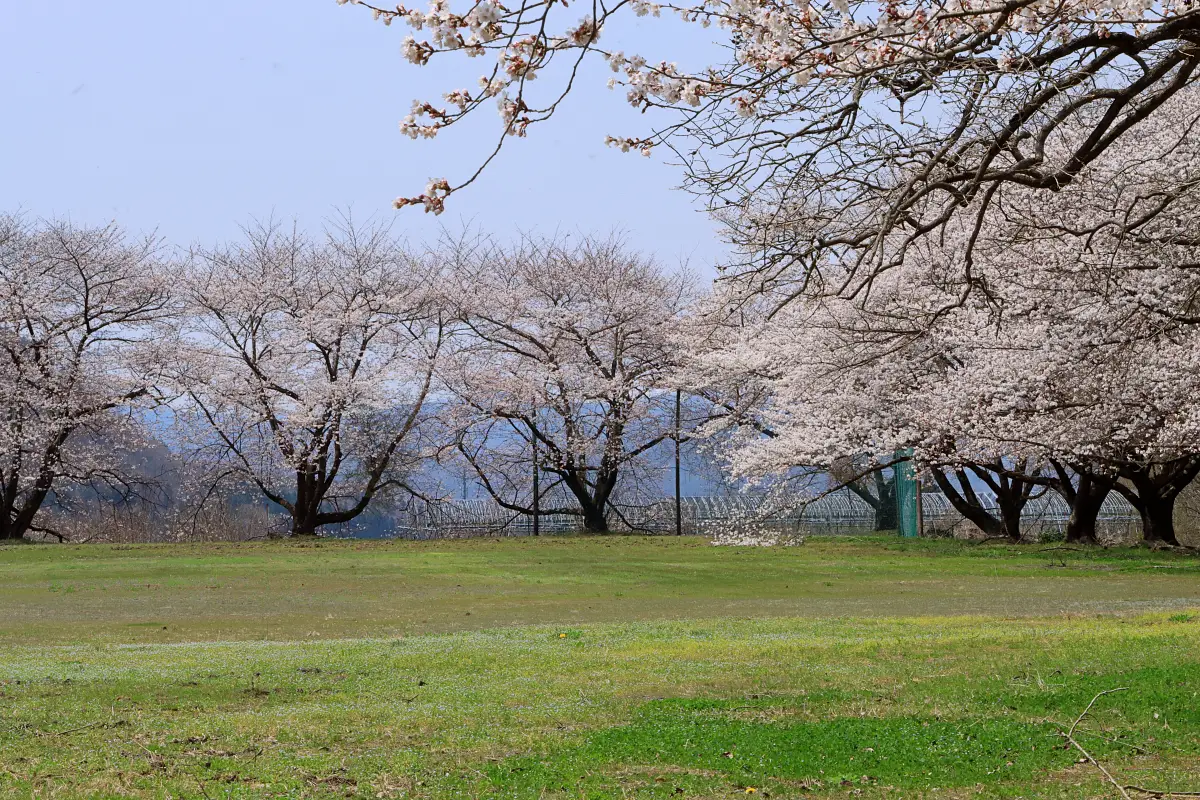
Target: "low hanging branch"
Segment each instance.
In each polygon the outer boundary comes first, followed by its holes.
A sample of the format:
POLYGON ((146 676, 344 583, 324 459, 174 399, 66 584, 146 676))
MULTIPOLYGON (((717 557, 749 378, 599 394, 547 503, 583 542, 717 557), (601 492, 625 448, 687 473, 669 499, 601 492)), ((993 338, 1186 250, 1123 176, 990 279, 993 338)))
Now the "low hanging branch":
MULTIPOLYGON (((403 136, 428 139, 471 116, 497 113, 496 140, 461 177, 431 179, 422 193, 395 201, 441 214, 448 197, 475 181, 510 137, 522 137, 555 114, 564 99, 588 74, 580 65, 590 58, 610 69, 609 88, 620 88, 629 104, 656 120, 647 131, 594 133, 616 148, 645 155, 666 147, 686 170, 686 185, 719 212, 733 211, 729 231, 746 256, 739 270, 760 287, 777 286, 804 293, 823 288, 820 266, 831 251, 851 268, 830 285, 850 295, 869 289, 874 279, 960 218, 979 224, 1002 188, 1021 186, 1046 195, 1061 191, 1113 146, 1141 139, 1130 131, 1196 80, 1200 11, 1183 0, 1008 0, 992 3, 948 3, 938 0, 885 3, 869 0, 655 2, 651 0, 594 0, 581 6, 540 0, 433 0, 412 5, 336 0, 367 9, 377 21, 405 29, 400 51, 410 64, 449 76, 449 62, 484 56, 475 85, 445 87, 441 98, 415 101, 399 126, 403 136), (673 18, 677 34, 653 39, 663 53, 627 53, 620 38, 623 17, 673 18), (690 35, 698 45, 719 44, 712 61, 679 58, 690 35), (1069 148, 1053 146, 1062 128, 1081 131, 1069 148)), ((954 260, 970 272, 976 237, 970 236, 954 260)), ((987 292, 987 285, 967 273, 956 288, 987 292)))

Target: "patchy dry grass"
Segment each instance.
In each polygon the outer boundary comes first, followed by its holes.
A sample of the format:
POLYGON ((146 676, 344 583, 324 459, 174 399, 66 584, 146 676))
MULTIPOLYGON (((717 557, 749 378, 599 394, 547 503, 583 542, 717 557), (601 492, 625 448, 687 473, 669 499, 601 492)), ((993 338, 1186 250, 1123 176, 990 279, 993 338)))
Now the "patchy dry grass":
POLYGON ((114 546, 24 546, 0 549, 0 643, 173 642, 225 640, 381 637, 523 625, 730 617, 910 616, 968 614, 1019 616, 1176 609, 1181 614, 1200 604, 1200 558, 1141 550, 1083 551, 888 539, 814 539, 799 549, 716 548, 694 538, 605 537, 406 542, 343 542, 114 546))
POLYGON ((1103 697, 1077 737, 1126 783, 1200 790, 1200 560, 1174 554, 1052 551, 882 540, 818 541, 783 551, 729 551, 686 540, 615 538, 490 542, 74 548, 21 547, 0 550, 0 796, 20 797, 715 797, 746 796, 981 797, 1102 797, 1113 793, 1064 743, 1060 733, 1098 691, 1128 685, 1129 691, 1103 697))

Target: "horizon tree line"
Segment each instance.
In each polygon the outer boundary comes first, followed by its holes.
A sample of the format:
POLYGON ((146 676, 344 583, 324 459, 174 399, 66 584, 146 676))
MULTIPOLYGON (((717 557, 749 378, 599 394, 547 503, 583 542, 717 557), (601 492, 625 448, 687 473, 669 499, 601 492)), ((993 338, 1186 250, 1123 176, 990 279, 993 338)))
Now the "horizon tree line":
MULTIPOLYGON (((755 313, 720 284, 707 290, 686 272, 666 271, 616 238, 523 238, 508 245, 483 235, 449 237, 419 250, 400 243, 385 226, 338 218, 315 236, 272 220, 248 225, 237 242, 172 252, 160 241, 131 239, 117 226, 90 227, 10 216, 0 219, 0 277, 3 282, 0 391, 6 422, 0 442, 0 539, 56 533, 46 522, 46 506, 79 485, 121 499, 148 501, 151 481, 138 477, 128 457, 157 435, 186 467, 187 490, 200 504, 240 492, 256 493, 285 513, 293 536, 352 521, 388 498, 440 499, 421 473, 433 463, 472 475, 490 498, 516 515, 568 514, 590 533, 628 526, 615 497, 649 498, 653 457, 678 440, 698 442, 734 479, 769 488, 800 472, 849 489, 871 504, 876 529, 894 528, 894 489, 888 473, 898 451, 907 447, 954 507, 987 535, 1019 539, 1021 510, 1041 492, 1058 492, 1071 508, 1068 539, 1093 543, 1100 505, 1110 492, 1120 493, 1140 512, 1146 541, 1179 544, 1170 519, 1175 499, 1200 471, 1200 451, 1189 434, 1200 415, 1185 365, 1198 341, 1192 323, 1125 333, 1114 342, 1085 332, 1109 330, 1112 318, 1078 320, 1091 284, 1048 260, 1033 292, 1009 299, 1011 319, 998 329, 986 305, 928 322, 910 306, 939 300, 947 288, 929 278, 937 252, 879 284, 872 309, 831 298, 790 305, 784 313, 755 313), (1037 355, 1065 340, 1077 349, 1050 359, 1037 355), (1140 369, 1167 386, 1130 383, 1140 369), (901 348, 894 345, 898 320, 910 325, 901 348), (977 493, 982 485, 998 498, 995 511, 977 493), (676 416, 676 392, 688 397, 676 416), (1034 385, 1054 402, 1029 395, 1034 385)), ((1012 242, 1015 213, 979 240, 982 275, 1004 277, 1003 241, 1012 242)), ((1160 242, 1133 257, 1163 254, 1160 242)))

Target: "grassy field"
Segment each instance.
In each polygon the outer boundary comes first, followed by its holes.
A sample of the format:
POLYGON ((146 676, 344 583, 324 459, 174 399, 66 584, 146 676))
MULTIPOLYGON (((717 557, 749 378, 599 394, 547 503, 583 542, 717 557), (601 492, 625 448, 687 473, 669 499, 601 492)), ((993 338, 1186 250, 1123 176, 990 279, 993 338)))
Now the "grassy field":
POLYGON ((1119 797, 1060 735, 1100 691, 1124 689, 1099 698, 1075 737, 1124 784, 1200 792, 1200 557, 1143 551, 1085 551, 921 541, 812 539, 797 549, 725 549, 690 539, 614 537, 419 543, 337 542, 186 546, 0 547, 0 797, 734 797, 1119 797))

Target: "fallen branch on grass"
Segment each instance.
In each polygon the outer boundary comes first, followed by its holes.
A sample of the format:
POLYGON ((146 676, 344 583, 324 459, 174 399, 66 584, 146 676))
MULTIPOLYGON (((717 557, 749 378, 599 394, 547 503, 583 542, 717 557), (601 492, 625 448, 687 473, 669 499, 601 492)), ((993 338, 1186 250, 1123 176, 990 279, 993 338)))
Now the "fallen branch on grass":
POLYGON ((1129 690, 1129 687, 1119 687, 1100 692, 1094 696, 1083 711, 1075 720, 1068 730, 1062 734, 1069 744, 1079 751, 1085 759, 1100 771, 1105 778, 1119 793, 1126 800, 1133 800, 1129 793, 1130 791, 1158 798, 1185 797, 1200 797, 1200 792, 1163 790, 1147 788, 1134 785, 1122 785, 1114 778, 1112 774, 1075 739, 1075 732, 1080 724, 1100 698, 1106 695, 1129 690))
POLYGON ((1096 767, 1120 794, 1126 800, 1132 800, 1127 791, 1115 779, 1102 764, 1097 761, 1087 750, 1082 747, 1074 737, 1076 729, 1100 697, 1117 692, 1127 691, 1129 687, 1121 687, 1103 691, 1095 695, 1081 714, 1076 719, 1064 735, 1068 742, 1080 752, 1092 765, 1096 767))
POLYGON ((1200 792, 1176 791, 1171 791, 1151 789, 1141 787, 1134 785, 1127 785, 1122 788, 1127 790, 1146 794, 1155 797, 1200 797, 1200 792))
POLYGON ((107 720, 99 720, 94 722, 84 725, 58 732, 51 732, 46 735, 54 736, 62 736, 88 729, 101 725, 107 722, 107 720))
POLYGON ((111 718, 105 719, 97 720, 87 724, 60 731, 34 731, 35 735, 41 737, 60 737, 96 727, 115 727, 121 725, 124 721, 111 718))

